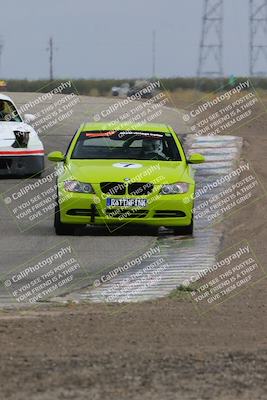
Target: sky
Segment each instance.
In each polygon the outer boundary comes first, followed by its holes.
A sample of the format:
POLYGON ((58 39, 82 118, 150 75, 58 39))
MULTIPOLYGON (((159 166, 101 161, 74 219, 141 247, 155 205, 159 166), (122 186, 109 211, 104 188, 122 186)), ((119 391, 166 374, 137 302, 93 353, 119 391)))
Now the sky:
MULTIPOLYGON (((48 52, 47 50, 49 37, 53 36, 55 44, 54 73, 56 78, 125 78, 150 77, 152 73, 152 31, 156 29, 156 77, 195 76, 197 68, 203 6, 203 0, 34 0, 0 0, 0 36, 4 44, 1 66, 0 78, 25 78, 30 79, 47 78, 49 74, 48 52)), ((248 72, 248 41, 249 36, 248 17, 248 0, 224 0, 224 76, 246 76, 248 72)))

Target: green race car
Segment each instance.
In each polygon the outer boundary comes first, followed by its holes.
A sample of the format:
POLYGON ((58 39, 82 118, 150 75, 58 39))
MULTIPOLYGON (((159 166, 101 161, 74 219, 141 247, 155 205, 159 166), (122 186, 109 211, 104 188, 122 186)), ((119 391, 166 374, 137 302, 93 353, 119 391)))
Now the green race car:
POLYGON ((111 229, 118 226, 129 224, 172 227, 176 233, 185 234, 193 234, 193 216, 195 185, 193 170, 190 164, 204 162, 204 157, 199 154, 194 154, 187 160, 181 143, 173 129, 169 126, 161 124, 103 123, 84 123, 75 134, 69 146, 65 156, 60 152, 56 151, 49 154, 47 159, 58 163, 57 201, 54 224, 57 235, 72 234, 78 225, 105 225, 111 229))

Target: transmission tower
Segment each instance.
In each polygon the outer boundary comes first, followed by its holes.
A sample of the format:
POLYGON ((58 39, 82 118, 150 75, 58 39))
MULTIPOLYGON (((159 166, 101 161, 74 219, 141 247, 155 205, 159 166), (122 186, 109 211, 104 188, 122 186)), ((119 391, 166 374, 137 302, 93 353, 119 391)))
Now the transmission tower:
POLYGON ((249 18, 250 26, 250 76, 267 76, 267 0, 249 0, 250 12, 249 18))
MULTIPOLYGON (((2 71, 1 72, 2 60, 2 55, 3 47, 4 47, 2 38, 0 36, 0 75, 2 71)), ((1 75, 0 77, 1 79, 1 75)))
POLYGON ((197 74, 198 77, 223 77, 223 0, 204 0, 204 5, 202 21, 202 30, 201 34, 199 58, 197 74))

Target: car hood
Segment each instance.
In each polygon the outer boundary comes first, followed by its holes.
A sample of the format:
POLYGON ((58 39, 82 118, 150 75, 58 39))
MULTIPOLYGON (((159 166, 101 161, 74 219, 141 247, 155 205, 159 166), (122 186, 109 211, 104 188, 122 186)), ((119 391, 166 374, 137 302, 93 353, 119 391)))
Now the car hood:
POLYGON ((188 166, 183 162, 139 160, 141 161, 131 160, 71 160, 67 163, 68 169, 67 175, 68 179, 73 179, 89 183, 112 182, 122 182, 126 180, 133 180, 136 182, 152 182, 160 184, 165 183, 174 183, 180 180, 185 182, 192 183, 193 181, 189 175, 188 166))

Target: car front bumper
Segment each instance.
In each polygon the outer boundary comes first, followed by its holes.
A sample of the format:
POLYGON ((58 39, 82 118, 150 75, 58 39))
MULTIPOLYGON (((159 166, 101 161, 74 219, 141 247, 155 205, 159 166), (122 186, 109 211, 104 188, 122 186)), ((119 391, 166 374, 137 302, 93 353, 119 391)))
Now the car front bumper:
POLYGON ((19 176, 27 176, 36 174, 41 173, 44 168, 44 155, 24 155, 14 156, 10 155, 6 156, 0 156, 0 176, 6 176, 10 175, 19 176))
MULTIPOLYGON (((192 218, 192 212, 194 205, 194 185, 190 185, 190 191, 184 194, 170 195, 138 196, 148 200, 148 204, 145 208, 109 207, 106 206, 106 198, 100 199, 94 195, 90 194, 76 193, 71 193, 64 190, 59 191, 60 219, 62 223, 71 224, 112 225, 137 224, 143 225, 166 226, 187 226, 191 224, 192 218)), ((132 198, 132 196, 124 196, 128 198, 132 198)))

